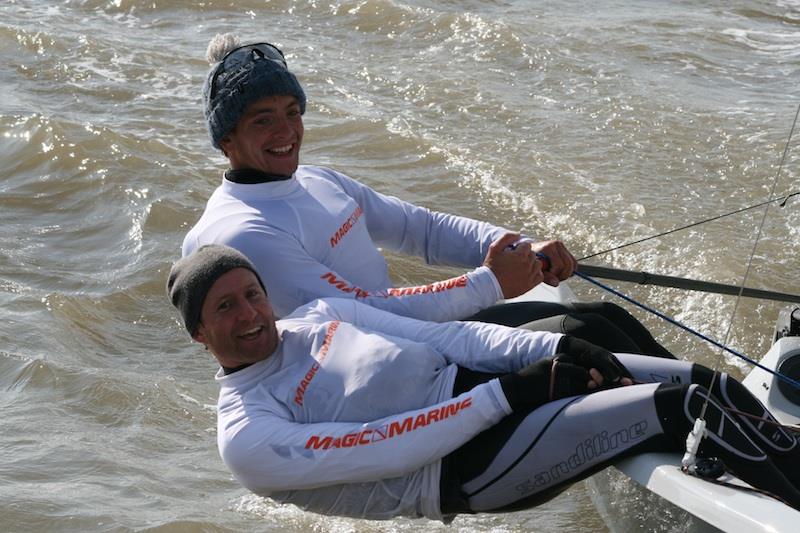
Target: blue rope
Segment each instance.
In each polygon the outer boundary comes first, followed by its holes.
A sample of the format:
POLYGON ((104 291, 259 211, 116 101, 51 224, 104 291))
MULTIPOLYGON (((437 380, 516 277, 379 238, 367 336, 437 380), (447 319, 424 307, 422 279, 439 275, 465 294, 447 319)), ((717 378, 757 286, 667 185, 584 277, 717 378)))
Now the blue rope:
POLYGON ((763 370, 774 375, 785 382, 799 389, 800 389, 800 382, 767 367, 752 359, 685 325, 668 316, 637 301, 606 285, 576 270, 574 274, 591 283, 637 306, 646 311, 651 313, 668 322, 734 355, 763 370))

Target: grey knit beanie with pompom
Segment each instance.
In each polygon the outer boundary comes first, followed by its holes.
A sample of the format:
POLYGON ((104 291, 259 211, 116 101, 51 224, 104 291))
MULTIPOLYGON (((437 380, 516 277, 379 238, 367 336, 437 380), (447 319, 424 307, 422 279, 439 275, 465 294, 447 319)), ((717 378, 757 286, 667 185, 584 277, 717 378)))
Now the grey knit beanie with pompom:
POLYGON ((301 114, 305 114, 306 104, 306 96, 298 80, 283 63, 273 59, 260 57, 225 71, 220 63, 230 51, 243 46, 238 37, 230 33, 217 35, 209 42, 206 58, 212 65, 203 87, 204 113, 211 142, 215 148, 221 149, 220 140, 232 131, 248 107, 265 96, 289 95, 294 96, 299 102, 301 114))
POLYGON ((212 244, 202 246, 191 254, 178 260, 173 266, 169 274, 166 289, 171 302, 180 312, 185 326, 190 335, 194 335, 200 322, 202 307, 208 292, 216 281, 227 272, 236 268, 244 268, 253 272, 266 293, 263 283, 254 266, 241 252, 228 246, 212 244))

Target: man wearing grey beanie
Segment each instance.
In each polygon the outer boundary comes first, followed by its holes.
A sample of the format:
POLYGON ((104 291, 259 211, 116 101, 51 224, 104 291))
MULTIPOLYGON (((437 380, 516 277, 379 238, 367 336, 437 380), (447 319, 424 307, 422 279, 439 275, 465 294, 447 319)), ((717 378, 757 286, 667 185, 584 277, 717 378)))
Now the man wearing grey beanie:
POLYGON ((226 244, 240 250, 252 261, 269 291, 276 314, 283 317, 302 304, 320 297, 354 298, 376 308, 419 319, 441 321, 461 319, 494 322, 512 326, 571 333, 614 350, 672 357, 631 314, 611 303, 582 303, 565 305, 539 302, 496 303, 523 294, 542 281, 554 286, 571 275, 577 264, 562 242, 555 240, 538 242, 488 223, 431 211, 380 193, 331 168, 298 164, 304 132, 303 118, 307 96, 280 49, 269 43, 242 44, 235 35, 217 35, 210 43, 206 54, 212 65, 203 88, 206 123, 212 146, 221 150, 231 163, 218 189, 213 193, 200 220, 185 237, 182 249, 184 257, 206 243, 226 244), (424 258, 430 264, 458 265, 475 269, 464 275, 420 286, 396 288, 390 279, 386 260, 378 247, 424 258))
POLYGON ((254 267, 239 251, 212 244, 174 263, 166 289, 193 338, 207 347, 223 367, 215 374, 219 386, 217 440, 220 456, 239 482, 255 493, 314 512, 371 519, 420 516, 447 521, 459 513, 514 511, 538 505, 622 456, 647 451, 680 452, 694 417, 705 410, 710 420, 724 420, 710 425, 700 451, 719 456, 743 480, 800 508, 800 475, 795 467, 800 458, 800 445, 790 434, 767 425, 743 424, 747 419, 735 414, 759 404, 748 391, 731 377, 688 362, 624 354, 614 354, 573 337, 472 322, 424 322, 394 315, 349 299, 316 299, 278 322, 254 267), (705 400, 709 383, 715 385, 708 405, 705 400))
MULTIPOLYGON (((233 248, 217 245, 204 245, 190 256, 181 259, 175 263, 170 272, 167 284, 167 289, 171 302, 181 313, 184 324, 190 335, 195 335, 200 318, 202 304, 206 295, 216 280, 224 274, 235 268, 245 268, 257 275, 255 268, 245 256, 233 248)), ((264 288, 259 277, 258 283, 264 288)))
POLYGON ((267 300, 265 288, 252 263, 240 252, 230 247, 218 245, 205 245, 191 255, 181 259, 174 264, 168 276, 167 293, 172 304, 179 310, 184 326, 193 339, 211 348, 225 373, 233 372, 262 359, 272 352, 277 344, 277 333, 275 329, 275 319, 267 300), (218 335, 212 319, 219 320, 235 306, 235 295, 229 294, 229 287, 242 279, 250 282, 245 288, 245 305, 254 304, 252 308, 258 310, 254 315, 260 320, 245 324, 240 340, 248 340, 266 331, 262 344, 256 344, 254 348, 245 349, 231 340, 238 340, 237 335, 218 335), (206 324, 202 324, 203 307, 208 299, 214 300, 214 306, 205 310, 206 324), (229 339, 221 343, 220 339, 229 339), (224 276, 227 281, 220 281, 224 276))

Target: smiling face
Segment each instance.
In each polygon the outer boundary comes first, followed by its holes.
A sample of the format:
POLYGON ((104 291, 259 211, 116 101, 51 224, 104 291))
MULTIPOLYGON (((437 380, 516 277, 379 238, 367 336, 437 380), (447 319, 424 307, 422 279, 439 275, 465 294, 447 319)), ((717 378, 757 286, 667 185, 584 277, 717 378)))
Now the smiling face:
POLYGON ((229 160, 232 169, 252 169, 279 176, 291 176, 297 169, 299 162, 299 153, 304 131, 300 105, 294 96, 279 95, 265 97, 252 104, 245 112, 232 132, 225 136, 220 143, 229 160))
POLYGON ((207 293, 201 309, 200 322, 193 337, 197 341, 206 345, 223 367, 234 368, 264 360, 276 350, 278 342, 278 335, 275 318, 267 296, 254 273, 246 268, 234 268, 218 278, 207 293))

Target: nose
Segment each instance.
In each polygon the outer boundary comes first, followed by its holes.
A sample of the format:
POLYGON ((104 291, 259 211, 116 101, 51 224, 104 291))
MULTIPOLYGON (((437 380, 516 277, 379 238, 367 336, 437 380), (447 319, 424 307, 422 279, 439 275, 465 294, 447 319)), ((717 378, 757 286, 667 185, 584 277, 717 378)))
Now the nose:
POLYGON ((243 322, 251 321, 255 319, 258 313, 258 311, 254 305, 247 299, 244 299, 239 307, 240 312, 239 315, 239 320, 243 322))
POLYGON ((276 137, 283 138, 287 138, 293 135, 293 129, 291 125, 290 120, 286 117, 279 117, 275 120, 273 133, 276 137))

